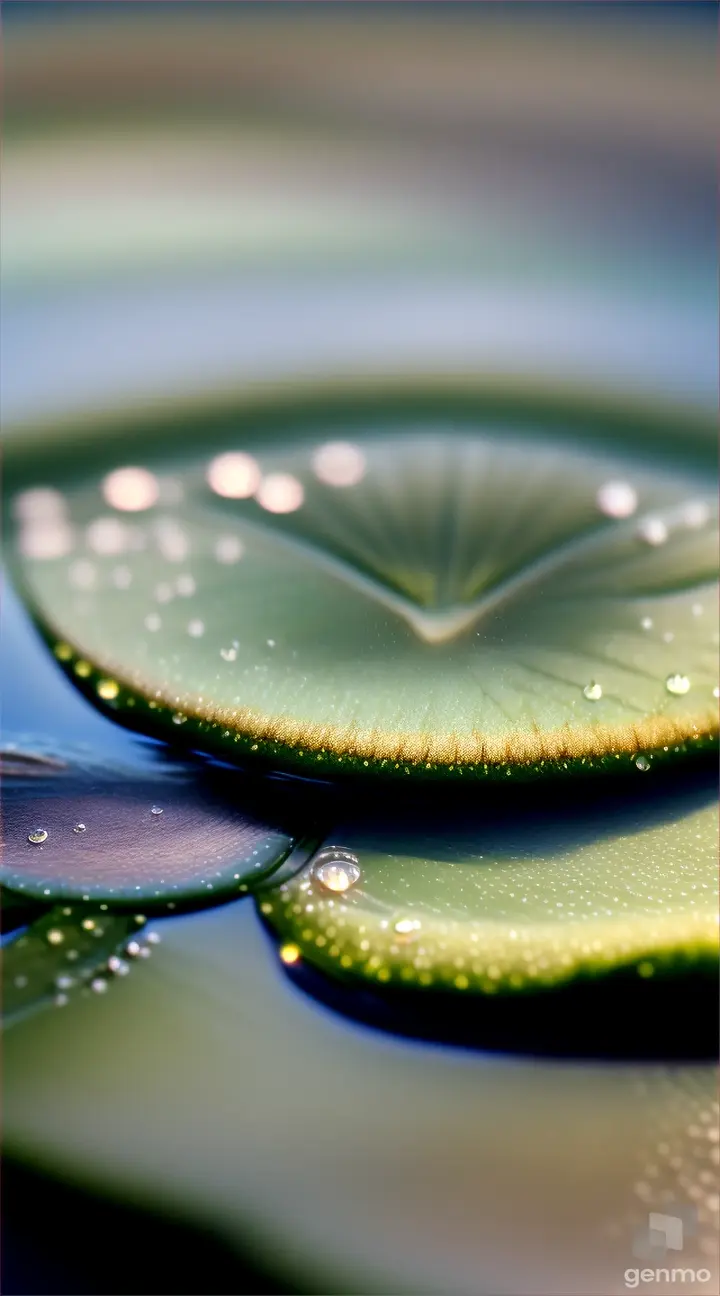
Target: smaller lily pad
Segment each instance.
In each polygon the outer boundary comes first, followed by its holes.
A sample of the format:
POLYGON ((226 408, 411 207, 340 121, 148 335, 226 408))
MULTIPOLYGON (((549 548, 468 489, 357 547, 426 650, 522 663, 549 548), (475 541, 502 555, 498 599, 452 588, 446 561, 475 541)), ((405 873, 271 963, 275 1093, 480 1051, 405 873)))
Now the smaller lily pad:
POLYGON ((131 958, 149 948, 135 939, 145 925, 145 916, 105 912, 94 905, 56 907, 45 913, 24 930, 19 930, 3 949, 2 974, 3 1022, 8 1025, 45 1004, 53 1003, 58 1007, 66 1007, 71 996, 83 991, 104 994, 112 978, 127 971, 130 965, 117 952, 129 952, 131 958))
MULTIPOLYGON (((257 897, 261 914, 278 939, 280 959, 305 988, 343 1010, 408 1033, 445 1037, 448 1030, 483 1044, 500 1029, 504 1046, 544 1047, 561 1027, 565 1047, 616 1051, 615 1028, 638 1041, 658 1027, 666 1053, 717 987, 717 813, 706 792, 697 789, 667 803, 608 797, 558 813, 557 808, 527 803, 521 816, 507 806, 455 818, 451 830, 416 809, 414 821, 367 816, 364 824, 349 823, 293 877, 280 877, 257 897), (694 1007, 677 1015, 671 1007, 683 987, 694 1007)), ((705 1012, 705 1034, 714 1014, 705 1012)))
POLYGON ((235 771, 212 770, 200 764, 160 762, 146 768, 120 768, 82 752, 48 753, 48 744, 38 751, 25 751, 16 746, 2 755, 7 774, 2 812, 3 833, 0 882, 12 891, 48 904, 63 900, 169 910, 237 897, 264 879, 287 857, 302 836, 299 826, 290 827, 278 785, 261 791, 235 771))

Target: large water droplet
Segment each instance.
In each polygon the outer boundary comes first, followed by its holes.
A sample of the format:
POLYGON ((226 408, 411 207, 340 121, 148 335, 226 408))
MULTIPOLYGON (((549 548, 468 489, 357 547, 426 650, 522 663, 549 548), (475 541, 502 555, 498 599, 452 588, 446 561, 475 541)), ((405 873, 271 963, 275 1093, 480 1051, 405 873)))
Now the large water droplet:
POLYGON ((31 844, 43 844, 48 838, 48 831, 41 827, 37 827, 30 832, 27 839, 31 844))
POLYGON ((602 686, 594 681, 592 681, 583 688, 583 694, 585 698, 591 701, 596 701, 601 699, 603 693, 602 686))
POLYGON ((156 805, 151 806, 151 815, 158 816, 163 814, 163 808, 156 805))
POLYGON ((634 514, 638 501, 636 490, 626 481, 608 481, 597 491, 596 502, 601 512, 610 517, 617 518, 625 518, 634 514))
POLYGON ((686 676, 679 674, 673 674, 666 679, 666 688, 669 693, 677 696, 681 696, 687 693, 690 688, 690 681, 686 676))
POLYGON ((322 850, 318 855, 313 865, 313 876, 316 881, 327 890, 337 893, 344 893, 357 883, 361 875, 361 870, 357 858, 351 853, 340 848, 330 847, 322 850))
POLYGON ((77 822, 73 827, 73 832, 77 834, 83 834, 86 830, 86 825, 81 822, 77 822))
POLYGON ((175 712, 172 717, 172 722, 176 725, 181 725, 185 723, 187 719, 187 716, 181 712, 175 712))
POLYGON ((638 770, 645 772, 650 769, 650 762, 647 757, 643 756, 639 756, 636 760, 635 764, 638 770))

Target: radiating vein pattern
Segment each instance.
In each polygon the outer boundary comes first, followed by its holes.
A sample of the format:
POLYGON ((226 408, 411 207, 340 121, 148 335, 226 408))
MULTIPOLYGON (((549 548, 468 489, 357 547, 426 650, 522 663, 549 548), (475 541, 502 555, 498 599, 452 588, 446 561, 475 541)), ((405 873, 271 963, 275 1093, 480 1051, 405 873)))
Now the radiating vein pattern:
POLYGON ((575 443, 553 439, 552 427, 495 428, 478 417, 476 427, 408 420, 407 426, 334 427, 292 436, 205 443, 200 422, 194 446, 154 445, 144 465, 122 465, 114 454, 96 479, 58 472, 53 487, 41 475, 13 500, 14 542, 22 584, 64 669, 97 703, 131 723, 246 760, 257 754, 322 773, 346 769, 405 773, 508 775, 582 763, 589 768, 647 753, 650 762, 706 745, 717 731, 717 498, 713 483, 693 471, 662 470, 628 438, 627 453, 585 449, 581 426, 575 443))

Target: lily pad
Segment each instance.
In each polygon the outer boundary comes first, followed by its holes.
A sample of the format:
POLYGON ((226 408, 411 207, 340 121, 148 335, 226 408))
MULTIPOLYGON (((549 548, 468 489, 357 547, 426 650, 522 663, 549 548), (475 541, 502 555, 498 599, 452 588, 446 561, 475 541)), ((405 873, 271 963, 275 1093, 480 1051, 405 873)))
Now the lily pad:
POLYGON ((487 807, 478 814, 395 813, 382 821, 370 814, 338 828, 333 839, 301 871, 258 896, 259 910, 279 941, 280 959, 300 982, 344 1009, 405 1031, 439 1037, 455 1032, 485 1044, 496 1042, 500 1029, 505 1047, 551 1049, 601 1053, 630 1050, 681 1051, 698 1029, 715 1038, 718 940, 718 823, 713 788, 697 788, 659 799, 604 796, 560 808, 525 799, 522 815, 511 805, 487 807), (693 1002, 677 1016, 671 1008, 678 994, 693 1002), (531 1000, 527 1009, 514 1007, 517 1000, 531 1000))
POLYGON ((446 398, 441 418, 432 407, 370 408, 351 392, 295 414, 286 407, 194 410, 176 425, 166 415, 122 449, 117 426, 51 448, 41 474, 22 454, 10 463, 14 553, 21 586, 58 660, 87 696, 125 723, 240 760, 261 759, 321 776, 352 771, 415 778, 533 777, 564 770, 596 771, 672 761, 712 744, 717 731, 717 497, 705 427, 690 426, 681 456, 661 418, 653 434, 648 415, 538 399, 533 415, 523 398, 446 398))
POLYGON ((150 949, 135 939, 145 924, 145 915, 118 914, 87 905, 55 907, 41 916, 27 928, 16 933, 3 948, 2 967, 3 1022, 9 1025, 36 1009, 51 1003, 64 1008, 70 999, 83 991, 104 994, 114 976, 127 974, 129 963, 118 956, 118 951, 129 952, 132 958, 150 949))
POLYGON ((308 810, 290 809, 280 787, 262 788, 233 771, 213 770, 198 763, 174 761, 160 749, 146 770, 105 762, 98 753, 81 749, 59 749, 48 741, 28 750, 16 745, 1 752, 4 781, 0 883, 22 896, 50 903, 59 901, 110 902, 116 908, 141 906, 161 910, 214 903, 244 894, 268 876, 305 838, 301 823, 310 831, 308 810))

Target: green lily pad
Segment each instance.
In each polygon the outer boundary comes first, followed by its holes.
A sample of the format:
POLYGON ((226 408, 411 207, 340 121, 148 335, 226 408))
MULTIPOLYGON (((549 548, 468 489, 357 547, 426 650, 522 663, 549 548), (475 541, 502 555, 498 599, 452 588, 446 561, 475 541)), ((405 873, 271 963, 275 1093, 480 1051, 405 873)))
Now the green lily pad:
POLYGON ((83 991, 104 995, 113 977, 127 974, 130 964, 117 953, 123 951, 133 957, 149 951, 149 947, 135 939, 146 923, 144 915, 117 914, 88 905, 55 907, 41 916, 27 928, 16 933, 3 948, 2 967, 3 1022, 9 1025, 40 1007, 53 1003, 58 1007, 65 1007, 70 999, 83 991))
POLYGON ((168 759, 160 749, 145 749, 145 764, 125 768, 84 749, 60 750, 47 741, 27 749, 17 745, 0 753, 3 776, 2 841, 0 848, 0 884, 22 896, 50 903, 61 901, 110 902, 114 908, 138 907, 165 911, 237 898, 265 879, 305 838, 298 825, 308 825, 307 810, 289 809, 281 788, 260 788, 236 773, 168 759))
MULTIPOLYGON (((524 802, 522 816, 510 805, 471 816, 458 814, 430 821, 416 810, 414 823, 397 811, 385 822, 372 824, 372 815, 338 829, 334 846, 326 845, 301 871, 258 896, 259 910, 279 940, 281 960, 296 973, 316 969, 351 990, 388 992, 399 1014, 418 1012, 431 1032, 429 992, 452 991, 455 999, 493 996, 504 1000, 574 987, 581 1020, 573 1023, 571 1043, 587 1039, 582 1020, 589 1022, 595 1049, 613 1032, 591 1012, 595 984, 622 978, 622 1028, 629 1024, 636 1041, 646 1032, 627 1005, 627 987, 642 1003, 642 983, 665 984, 664 1048, 669 1049, 681 1023, 668 1020, 668 981, 678 978, 703 976, 716 991, 718 939, 718 820, 712 791, 685 793, 679 802, 666 788, 662 801, 604 798, 561 808, 524 802)), ((537 1043, 549 1029, 535 1010, 533 1018, 537 1043)))
POLYGON ((435 778, 534 776, 565 770, 639 769, 705 748, 717 733, 717 500, 705 427, 691 426, 683 444, 678 413, 674 442, 663 419, 653 430, 647 415, 539 399, 475 395, 376 409, 351 393, 304 409, 246 407, 194 410, 177 424, 165 416, 121 447, 118 426, 49 446, 41 473, 22 451, 10 457, 14 552, 20 583, 60 663, 88 696, 122 722, 240 760, 262 758, 320 776, 348 772, 435 778))

